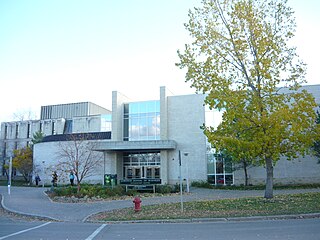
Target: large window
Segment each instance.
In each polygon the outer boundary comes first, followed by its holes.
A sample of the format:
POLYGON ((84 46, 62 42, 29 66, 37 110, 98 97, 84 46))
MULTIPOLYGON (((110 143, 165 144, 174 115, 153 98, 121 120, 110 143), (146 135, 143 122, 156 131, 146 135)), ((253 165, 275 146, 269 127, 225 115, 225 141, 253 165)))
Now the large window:
POLYGON ((224 158, 223 155, 219 154, 208 153, 207 156, 207 160, 208 168, 207 166, 208 172, 208 182, 212 184, 219 185, 231 185, 234 183, 233 179, 233 172, 231 159, 227 158, 224 158))
POLYGON ((124 106, 124 135, 123 137, 124 141, 149 140, 160 140, 160 101, 146 101, 144 102, 137 102, 126 104, 124 106))
POLYGON ((101 115, 101 131, 104 132, 112 131, 112 115, 110 114, 103 114, 105 115, 101 115))
POLYGON ((151 178, 160 178, 160 152, 136 152, 134 153, 125 153, 123 156, 123 168, 124 178, 127 179, 151 178))

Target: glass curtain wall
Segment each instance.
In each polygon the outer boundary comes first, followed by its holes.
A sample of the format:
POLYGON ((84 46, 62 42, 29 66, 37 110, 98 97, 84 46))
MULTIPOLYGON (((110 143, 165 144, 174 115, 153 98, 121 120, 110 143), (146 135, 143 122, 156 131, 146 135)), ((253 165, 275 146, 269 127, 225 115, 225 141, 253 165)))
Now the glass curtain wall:
MULTIPOLYGON (((136 102, 124 104, 124 125, 123 140, 126 141, 160 140, 160 100, 150 101, 136 102)), ((154 178, 160 178, 160 151, 153 151, 151 152, 132 152, 124 153, 123 158, 123 174, 125 179, 154 178)))
POLYGON ((126 141, 152 140, 160 140, 160 101, 145 101, 143 102, 137 102, 129 103, 124 105, 124 133, 123 140, 126 141))
POLYGON ((233 173, 232 163, 230 158, 224 158, 222 154, 218 154, 208 153, 207 156, 208 181, 210 184, 219 185, 230 185, 234 184, 234 180, 233 173))
POLYGON ((160 178, 160 152, 136 152, 134 153, 125 153, 123 156, 123 167, 124 178, 127 179, 151 178, 160 178))

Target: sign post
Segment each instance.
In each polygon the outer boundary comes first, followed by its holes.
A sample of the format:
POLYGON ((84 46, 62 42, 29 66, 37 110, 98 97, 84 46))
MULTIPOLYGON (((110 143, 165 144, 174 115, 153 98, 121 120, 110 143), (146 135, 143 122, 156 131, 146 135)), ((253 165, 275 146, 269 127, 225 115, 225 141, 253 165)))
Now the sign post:
POLYGON ((43 174, 42 179, 42 187, 44 187, 45 172, 45 161, 42 161, 42 176, 43 174))
MULTIPOLYGON (((187 171, 186 181, 187 193, 191 192, 190 191, 189 180, 189 172, 188 165, 188 161, 185 157, 184 161, 185 159, 186 173, 187 171)), ((184 156, 187 157, 189 153, 187 151, 186 153, 185 151, 184 156)))
POLYGON ((11 156, 9 162, 9 166, 8 181, 8 193, 10 196, 11 192, 11 185, 12 171, 12 158, 11 156))

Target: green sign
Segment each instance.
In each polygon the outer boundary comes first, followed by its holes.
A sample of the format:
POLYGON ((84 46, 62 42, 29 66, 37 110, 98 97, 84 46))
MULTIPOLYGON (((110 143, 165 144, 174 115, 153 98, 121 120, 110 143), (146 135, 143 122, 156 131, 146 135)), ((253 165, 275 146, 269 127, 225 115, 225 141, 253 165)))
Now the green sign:
POLYGON ((113 186, 117 185, 117 174, 105 174, 104 179, 105 186, 109 186, 113 187, 113 186))

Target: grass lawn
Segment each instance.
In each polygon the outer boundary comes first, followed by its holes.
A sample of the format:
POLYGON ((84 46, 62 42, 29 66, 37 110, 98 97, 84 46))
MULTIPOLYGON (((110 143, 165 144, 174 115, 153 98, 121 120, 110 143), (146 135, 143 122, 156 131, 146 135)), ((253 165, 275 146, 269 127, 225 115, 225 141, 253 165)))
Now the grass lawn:
POLYGON ((256 197, 233 199, 229 199, 210 201, 200 201, 184 203, 184 210, 182 213, 180 203, 170 204, 165 204, 146 206, 142 206, 142 210, 139 212, 134 212, 133 208, 129 208, 100 213, 93 216, 88 220, 103 221, 119 221, 142 220, 175 219, 206 218, 216 218, 239 217, 257 216, 280 215, 294 214, 311 213, 320 213, 320 193, 305 193, 301 194, 297 194, 276 196, 272 199, 268 200, 262 197, 256 197))
MULTIPOLYGON (((12 180, 11 182, 11 186, 30 186, 29 183, 22 180, 12 180)), ((0 186, 6 186, 8 185, 8 181, 6 180, 0 180, 0 186)))

